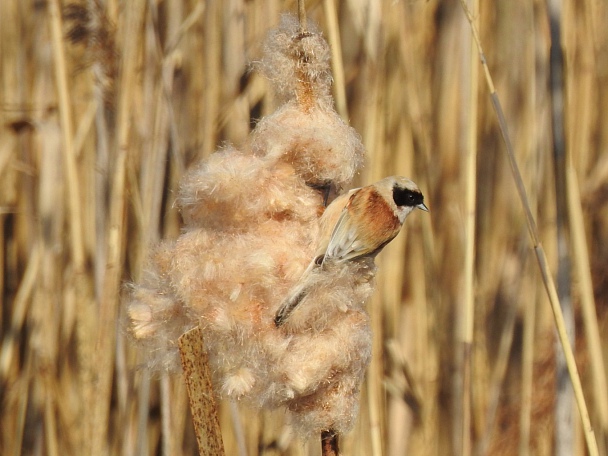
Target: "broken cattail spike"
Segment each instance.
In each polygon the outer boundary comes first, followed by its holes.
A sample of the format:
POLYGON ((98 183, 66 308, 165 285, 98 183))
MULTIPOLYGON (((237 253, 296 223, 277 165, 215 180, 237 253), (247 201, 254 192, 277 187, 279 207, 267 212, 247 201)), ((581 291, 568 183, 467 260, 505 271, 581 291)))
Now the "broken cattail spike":
POLYGON ((298 0, 298 15, 300 26, 300 28, 301 34, 305 34, 308 32, 307 27, 307 21, 305 5, 305 0, 298 0))
POLYGON ((224 456, 224 451, 216 403, 214 397, 207 355, 203 346, 204 343, 200 327, 198 326, 179 337, 178 341, 191 410, 200 456, 224 456))

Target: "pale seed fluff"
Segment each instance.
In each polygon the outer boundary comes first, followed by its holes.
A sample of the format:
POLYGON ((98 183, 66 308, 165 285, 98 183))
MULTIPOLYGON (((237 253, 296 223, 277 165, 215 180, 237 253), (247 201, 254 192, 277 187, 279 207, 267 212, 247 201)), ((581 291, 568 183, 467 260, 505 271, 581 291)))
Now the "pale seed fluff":
POLYGON ((363 147, 357 134, 333 110, 330 94, 329 50, 321 35, 315 30, 303 37, 298 35, 297 22, 285 17, 278 30, 271 33, 265 46, 266 52, 258 66, 271 78, 284 103, 275 113, 261 120, 243 147, 226 147, 194 167, 183 178, 176 202, 184 218, 183 232, 176 240, 163 242, 152 250, 140 283, 131 284, 127 308, 131 333, 145 349, 149 367, 179 369, 178 337, 197 324, 202 327, 216 395, 241 400, 257 407, 289 409, 295 427, 304 435, 331 429, 343 434, 352 428, 358 413, 359 389, 371 355, 371 335, 365 304, 373 292, 375 268, 372 259, 336 266, 315 278, 315 285, 287 322, 280 329, 273 323, 276 311, 312 259, 317 245, 324 197, 318 186, 348 187, 362 163, 363 147))
POLYGON ((254 68, 261 72, 271 83, 275 93, 284 104, 294 100, 301 100, 305 97, 307 90, 302 91, 302 84, 306 84, 312 93, 315 102, 323 105, 330 109, 333 103, 331 92, 332 79, 330 65, 330 49, 315 23, 309 23, 308 32, 303 34, 300 30, 299 21, 295 16, 286 14, 281 17, 279 27, 269 33, 264 43, 264 55, 262 60, 253 64, 254 68))

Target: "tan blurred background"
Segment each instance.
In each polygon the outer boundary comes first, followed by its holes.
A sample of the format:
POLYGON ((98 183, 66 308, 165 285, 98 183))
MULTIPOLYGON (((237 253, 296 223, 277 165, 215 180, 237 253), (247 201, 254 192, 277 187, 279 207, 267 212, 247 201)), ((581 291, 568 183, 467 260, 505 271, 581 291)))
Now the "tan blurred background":
MULTIPOLYGON (((296 1, 260 0, 92 0, 79 2, 1 0, 0 7, 0 296, 2 300, 0 370, 0 453, 4 455, 66 455, 197 454, 182 378, 146 372, 126 333, 122 297, 124 280, 137 280, 149 244, 179 235, 180 218, 173 206, 179 179, 189 165, 206 157, 225 142, 242 143, 256 121, 276 107, 266 83, 247 66, 260 55, 261 40, 283 12, 296 12, 296 1)), ((435 0, 309 0, 306 8, 332 45, 336 108, 359 132, 367 149, 367 163, 356 184, 370 183, 391 173, 410 176, 421 186, 431 212, 411 215, 405 230, 379 257, 378 291, 369 306, 374 332, 374 357, 363 388, 359 424, 341 442, 344 455, 515 455, 586 454, 578 414, 571 400, 573 442, 555 444, 556 342, 553 318, 540 277, 490 97, 460 3, 435 0), (469 402, 463 394, 464 325, 467 312, 474 317, 469 402), (475 250, 467 249, 466 188, 477 190, 475 250), (466 161, 472 138, 477 141, 477 160, 466 161), (466 274, 466 258, 474 253, 473 278, 466 274)), ((608 3, 568 0, 562 3, 561 25, 565 65, 564 116, 568 204, 563 229, 570 270, 577 362, 601 455, 607 455, 608 409, 605 374, 608 235, 608 124, 608 3)), ((550 39, 547 4, 541 1, 501 0, 481 3, 475 17, 551 269, 557 272, 557 226, 549 74, 550 39)), ((226 455, 319 455, 319 442, 293 439, 283 430, 283 413, 258 412, 222 403, 221 418, 226 455)))

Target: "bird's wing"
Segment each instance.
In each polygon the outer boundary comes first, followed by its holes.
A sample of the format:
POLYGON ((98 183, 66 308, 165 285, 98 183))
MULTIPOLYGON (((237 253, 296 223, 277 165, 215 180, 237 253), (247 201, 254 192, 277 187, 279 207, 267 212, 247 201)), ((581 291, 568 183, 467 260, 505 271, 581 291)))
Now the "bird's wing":
POLYGON ((350 215, 349 207, 352 200, 356 193, 352 194, 349 201, 343 209, 333 230, 327 247, 323 261, 330 259, 340 261, 344 261, 352 259, 365 254, 367 251, 365 244, 359 239, 360 231, 350 215))

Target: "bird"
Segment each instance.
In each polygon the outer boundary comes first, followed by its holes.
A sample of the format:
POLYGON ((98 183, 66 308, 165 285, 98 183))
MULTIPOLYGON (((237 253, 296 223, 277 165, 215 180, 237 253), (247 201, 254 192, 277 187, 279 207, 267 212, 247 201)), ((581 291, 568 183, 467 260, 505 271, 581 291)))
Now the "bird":
POLYGON ((424 196, 416 184, 410 179, 400 176, 391 176, 364 187, 353 189, 335 199, 326 209, 319 221, 320 227, 320 238, 314 257, 298 282, 290 291, 276 313, 274 320, 276 327, 281 327, 308 293, 313 282, 312 276, 315 272, 322 271, 329 265, 357 261, 364 258, 374 258, 400 231, 408 215, 416 208, 429 212, 428 207, 424 203, 424 196))

